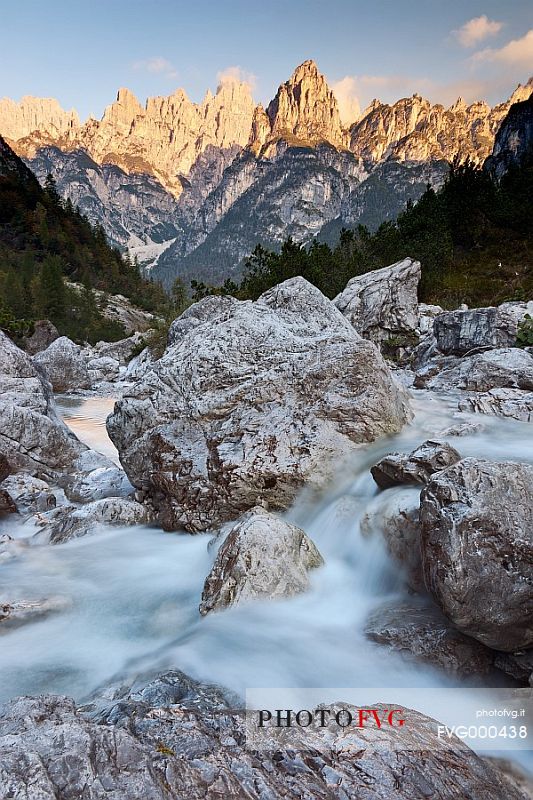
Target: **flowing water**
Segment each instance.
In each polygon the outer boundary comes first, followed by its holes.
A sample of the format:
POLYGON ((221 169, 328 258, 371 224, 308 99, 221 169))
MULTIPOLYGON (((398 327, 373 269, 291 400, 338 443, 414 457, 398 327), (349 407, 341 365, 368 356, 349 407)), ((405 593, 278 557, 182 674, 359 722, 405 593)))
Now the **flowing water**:
MULTIPOLYGON (((204 580, 215 556, 207 549, 210 536, 169 533, 150 527, 98 530, 93 535, 58 546, 28 546, 19 557, 0 564, 0 583, 3 596, 16 594, 22 598, 59 597, 67 604, 63 611, 3 634, 0 639, 0 700, 22 693, 65 693, 80 699, 115 676, 158 668, 176 667, 195 677, 243 692, 246 687, 337 686, 441 687, 459 685, 439 670, 425 666, 415 666, 365 638, 363 630, 368 613, 386 600, 398 602, 407 597, 400 571, 386 553, 379 536, 363 537, 358 523, 366 510, 388 503, 393 493, 408 496, 413 488, 395 489, 378 495, 368 468, 391 449, 408 451, 443 429, 470 420, 481 425, 473 434, 448 439, 465 456, 533 462, 533 425, 487 416, 454 415, 456 400, 414 391, 415 420, 399 436, 362 448, 357 460, 339 474, 337 482, 319 498, 302 496, 286 516, 306 530, 324 556, 325 566, 312 574, 312 591, 289 600, 256 603, 200 618, 198 608, 204 580)), ((104 422, 114 403, 108 398, 59 398, 58 407, 66 422, 84 442, 116 459, 116 452, 107 437, 104 422)), ((11 525, 10 534, 21 538, 28 534, 28 527, 11 525)))

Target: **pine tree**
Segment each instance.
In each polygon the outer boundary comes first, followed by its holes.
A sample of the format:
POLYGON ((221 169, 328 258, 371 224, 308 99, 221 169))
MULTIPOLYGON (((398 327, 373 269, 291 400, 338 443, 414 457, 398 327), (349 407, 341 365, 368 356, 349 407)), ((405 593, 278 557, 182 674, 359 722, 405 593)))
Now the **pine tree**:
POLYGON ((32 283, 32 291, 35 316, 46 318, 56 323, 65 316, 66 306, 66 295, 62 272, 61 259, 56 256, 47 256, 43 262, 40 271, 32 283))

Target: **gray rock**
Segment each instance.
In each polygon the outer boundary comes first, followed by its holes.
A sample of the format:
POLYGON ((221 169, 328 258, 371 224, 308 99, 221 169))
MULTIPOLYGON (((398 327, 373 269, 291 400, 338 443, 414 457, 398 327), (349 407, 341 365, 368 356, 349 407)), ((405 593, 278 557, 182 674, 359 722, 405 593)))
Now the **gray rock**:
POLYGON ((496 463, 468 458, 435 475, 421 493, 420 516, 422 527, 422 551, 426 585, 448 618, 462 631, 489 646, 507 652, 533 645, 533 467, 525 464, 511 463, 496 463))
POLYGON ((43 373, 28 356, 0 331, 0 453, 6 458, 10 470, 22 469, 31 472, 53 477, 71 465, 73 460, 86 449, 67 428, 57 416, 51 388, 43 373))
POLYGON ((23 515, 44 511, 48 511, 56 506, 56 498, 54 494, 47 483, 41 480, 22 473, 18 473, 9 477, 2 483, 1 488, 9 493, 15 504, 18 512, 23 515))
POLYGON ((453 737, 444 749, 437 738, 436 723, 421 714, 410 712, 412 724, 400 730, 407 747, 401 750, 386 744, 397 740, 396 731, 349 731, 334 729, 327 733, 332 746, 325 748, 322 736, 317 747, 298 747, 298 732, 294 732, 292 748, 253 751, 246 748, 244 711, 228 701, 218 687, 207 687, 174 672, 118 692, 95 716, 77 711, 72 700, 62 697, 17 698, 0 709, 0 796, 38 800, 204 800, 222 797, 226 800, 302 800, 348 800, 353 797, 368 800, 457 800, 464 797, 479 800, 524 800, 523 794, 496 768, 453 737))
POLYGON ((42 695, 37 698, 24 697, 16 699, 2 708, 0 727, 0 796, 36 800, 73 800, 78 797, 87 800, 121 800, 137 798, 145 800, 171 800, 172 795, 157 762, 157 749, 146 750, 128 731, 91 722, 78 715, 73 701, 67 698, 42 695))
POLYGON ((33 355, 46 349, 55 339, 59 338, 59 332, 53 323, 48 320, 39 320, 34 323, 34 330, 31 336, 25 339, 23 343, 24 349, 28 354, 33 355))
POLYGON ((101 356, 99 357, 90 359, 87 363, 87 367, 90 379, 92 384, 102 381, 114 381, 119 377, 120 369, 120 364, 117 359, 107 356, 101 356))
POLYGON ((149 372, 156 360, 150 348, 146 346, 138 355, 132 358, 128 365, 123 377, 127 381, 131 380, 135 381, 143 378, 146 373, 149 372))
POLYGON ((304 483, 315 489, 329 482, 343 460, 355 453, 359 445, 400 429, 410 415, 406 391, 397 385, 376 347, 360 337, 333 304, 302 278, 294 278, 268 291, 255 302, 231 302, 218 314, 193 327, 169 348, 140 383, 127 391, 108 420, 108 430, 131 482, 144 493, 159 511, 161 524, 167 529, 207 530, 264 501, 274 510, 288 507, 304 483))
POLYGON ((460 460, 461 456, 452 446, 445 442, 428 440, 408 455, 400 453, 391 453, 383 458, 371 468, 371 473, 378 486, 383 489, 402 484, 417 483, 426 484, 434 473, 444 469, 460 460))
POLYGON ((300 528, 285 522, 260 507, 256 507, 242 516, 232 528, 218 552, 214 565, 205 582, 199 611, 203 616, 213 610, 220 609, 253 599, 262 598, 274 599, 286 597, 305 591, 309 586, 308 570, 323 565, 323 560, 315 545, 300 528))
POLYGON ((47 349, 35 355, 34 362, 43 369, 55 392, 63 392, 90 387, 91 382, 86 363, 81 354, 81 348, 66 337, 62 336, 51 343, 47 349))
POLYGON ((365 624, 365 632, 369 639, 389 647, 391 651, 400 653, 417 661, 425 662, 443 669, 446 673, 464 677, 485 675, 493 671, 494 653, 482 644, 458 631, 436 607, 419 602, 411 601, 410 603, 394 604, 389 603, 374 610, 365 624))
POLYGON ((35 538, 38 543, 60 544, 92 533, 100 526, 128 526, 146 524, 149 520, 147 509, 142 505, 134 501, 114 497, 94 501, 79 508, 72 506, 61 506, 53 511, 41 514, 34 518, 34 522, 40 529, 35 538))
POLYGON ((484 393, 472 395, 460 400, 458 405, 459 410, 506 417, 525 422, 533 422, 533 392, 524 391, 519 389, 496 388, 484 393))
POLYGON ((523 800, 533 800, 533 779, 530 772, 514 761, 510 759, 495 757, 485 757, 488 762, 493 768, 498 770, 502 773, 504 777, 514 788, 522 793, 523 800))
POLYGON ((69 604, 65 598, 57 597, 53 597, 43 599, 7 602, 0 598, 0 634, 12 629, 37 620, 48 615, 65 609, 69 604))
POLYGON ((533 303, 505 303, 498 307, 481 308, 463 311, 452 311, 441 314, 435 318, 433 329, 438 349, 443 353, 449 355, 464 355, 470 351, 481 347, 498 348, 511 347, 515 344, 518 324, 523 317, 533 309, 533 303))
POLYGON ((74 467, 75 473, 85 473, 87 474, 97 469, 111 469, 116 468, 116 464, 106 456, 99 452, 91 449, 85 449, 74 462, 74 467))
POLYGON ((445 438, 448 437, 464 437, 473 435, 482 431, 484 426, 478 422, 465 422, 450 426, 439 433, 439 437, 445 438))
POLYGON ((180 342, 186 334, 196 327, 206 322, 213 320, 220 320, 224 319, 224 314, 227 313, 229 319, 238 302, 234 297, 226 295, 215 295, 208 296, 188 308, 178 317, 174 320, 169 329, 167 341, 167 345, 170 347, 180 342))
POLYGON ((451 388, 480 392, 487 391, 496 388, 517 388, 525 390, 533 390, 533 356, 518 348, 501 348, 487 351, 462 358, 457 363, 446 366, 433 377, 425 381, 425 388, 445 390, 451 388))
POLYGON ((111 358, 118 361, 121 366, 126 366, 133 356, 134 352, 139 350, 144 344, 149 334, 149 330, 144 333, 136 332, 133 335, 115 342, 98 342, 94 348, 94 353, 97 358, 111 358))
POLYGON ((444 312, 444 310, 441 306, 429 304, 419 303, 418 306, 418 329, 421 335, 433 332, 433 323, 436 316, 444 312))
POLYGON ((66 486, 65 491, 68 498, 74 502, 86 503, 97 500, 113 497, 127 497, 133 493, 134 489, 123 470, 116 466, 97 468, 89 472, 74 477, 73 482, 66 486))
POLYGON ((414 333, 418 329, 419 315, 417 292, 421 274, 420 262, 407 258, 390 266, 355 277, 350 280, 343 292, 336 297, 333 302, 361 335, 378 343, 395 336, 414 333))

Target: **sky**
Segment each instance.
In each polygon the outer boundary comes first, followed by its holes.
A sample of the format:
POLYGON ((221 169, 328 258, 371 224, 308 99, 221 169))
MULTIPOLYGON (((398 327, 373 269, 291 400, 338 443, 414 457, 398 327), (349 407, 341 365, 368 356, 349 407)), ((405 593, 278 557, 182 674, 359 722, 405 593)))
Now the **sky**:
POLYGON ((194 102, 200 102, 209 87, 214 92, 220 80, 242 79, 250 82, 255 100, 266 104, 299 63, 312 57, 336 93, 344 120, 349 121, 376 96, 387 103, 416 92, 449 106, 460 94, 468 101, 482 98, 493 104, 507 98, 519 82, 525 83, 533 73, 533 0, 299 0, 110 0, 26 0, 21 4, 0 0, 0 95, 19 100, 24 94, 57 98, 65 109, 76 108, 83 120, 91 114, 99 118, 120 87, 129 87, 143 103, 149 95, 168 95, 180 86, 194 102))

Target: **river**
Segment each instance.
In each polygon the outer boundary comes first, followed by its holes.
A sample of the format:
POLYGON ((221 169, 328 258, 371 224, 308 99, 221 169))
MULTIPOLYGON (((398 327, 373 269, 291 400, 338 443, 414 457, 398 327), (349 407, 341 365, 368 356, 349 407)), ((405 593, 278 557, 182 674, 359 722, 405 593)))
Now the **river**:
MULTIPOLYGON (((0 640, 0 698, 6 699, 19 694, 62 693, 81 699, 116 676, 154 668, 176 667, 199 679, 222 684, 240 693, 248 686, 345 686, 438 687, 460 685, 439 670, 409 662, 364 638, 364 624, 369 612, 388 599, 396 603, 408 598, 398 566, 390 560, 379 537, 363 537, 358 522, 371 504, 381 503, 368 468, 391 449, 407 451, 451 425, 473 420, 481 426, 472 434, 448 439, 464 456, 533 462, 533 426, 497 417, 457 414, 455 398, 414 391, 415 420, 398 436, 362 448, 356 461, 339 474, 337 482, 320 497, 302 497, 285 516, 305 529, 322 553, 326 565, 313 573, 311 592, 280 602, 259 602, 201 618, 197 612, 204 581, 214 558, 207 548, 210 536, 167 533, 152 527, 98 530, 92 535, 58 546, 29 546, 20 557, 0 564, 3 592, 14 587, 21 598, 60 597, 66 604, 63 611, 4 633, 0 640)), ((116 451, 107 436, 104 422, 114 403, 111 398, 57 397, 59 412, 81 440, 116 460, 116 451)), ((9 533, 20 539, 28 535, 28 525, 10 523, 9 533)), ((412 487, 391 491, 413 493, 412 487)), ((384 504, 391 494, 380 494, 384 504)))

